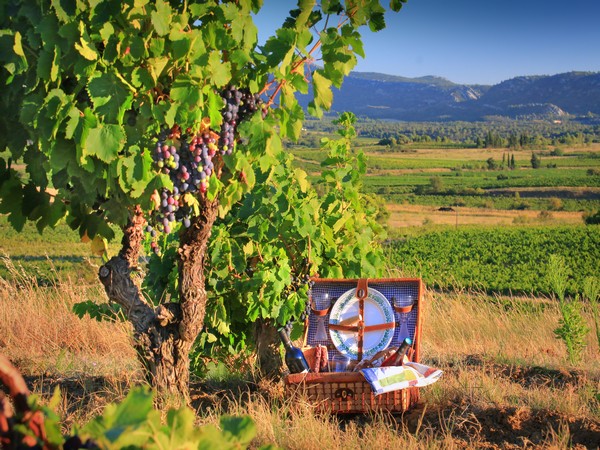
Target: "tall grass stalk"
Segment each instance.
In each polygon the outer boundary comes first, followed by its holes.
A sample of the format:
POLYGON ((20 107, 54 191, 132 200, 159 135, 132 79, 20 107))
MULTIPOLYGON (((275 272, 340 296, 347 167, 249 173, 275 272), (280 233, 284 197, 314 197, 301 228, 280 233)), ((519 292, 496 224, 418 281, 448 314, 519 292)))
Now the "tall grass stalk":
POLYGON ((574 365, 581 360, 586 343, 585 338, 590 329, 587 325, 581 313, 581 304, 578 294, 573 300, 566 300, 565 295, 568 285, 568 281, 570 272, 562 256, 554 255, 550 255, 548 264, 546 277, 554 293, 559 301, 559 306, 562 316, 559 322, 559 327, 554 330, 556 337, 562 339, 566 346, 568 355, 569 362, 574 365))
POLYGON ((589 302, 595 327, 597 341, 600 350, 600 310, 599 306, 600 294, 600 280, 595 277, 589 277, 584 280, 583 287, 583 291, 584 295, 589 302))

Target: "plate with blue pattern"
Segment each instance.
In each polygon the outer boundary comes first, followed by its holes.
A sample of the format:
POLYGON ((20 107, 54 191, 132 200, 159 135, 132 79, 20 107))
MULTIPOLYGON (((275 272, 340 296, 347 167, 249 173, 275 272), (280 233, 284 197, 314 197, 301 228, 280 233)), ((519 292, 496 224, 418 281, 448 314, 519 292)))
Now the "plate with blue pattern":
MULTIPOLYGON (((385 296, 375 289, 369 288, 367 296, 364 300, 364 323, 365 327, 383 324, 391 324, 389 328, 374 330, 365 330, 363 338, 363 359, 367 359, 388 347, 393 338, 395 321, 393 308, 385 296)), ((357 326, 359 321, 359 300, 356 296, 356 289, 351 289, 340 296, 331 309, 329 324, 336 325, 357 326)), ((339 352, 354 360, 358 359, 358 331, 336 330, 330 328, 329 333, 334 345, 339 352)))

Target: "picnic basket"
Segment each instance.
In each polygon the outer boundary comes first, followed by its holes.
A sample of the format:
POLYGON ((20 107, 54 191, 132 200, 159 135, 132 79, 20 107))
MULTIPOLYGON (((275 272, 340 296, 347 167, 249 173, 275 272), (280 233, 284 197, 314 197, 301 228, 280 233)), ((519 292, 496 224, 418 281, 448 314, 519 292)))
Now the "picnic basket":
MULTIPOLYGON (((319 345, 326 346, 329 361, 341 354, 339 347, 344 350, 339 341, 334 344, 335 330, 343 330, 347 332, 356 332, 357 348, 352 362, 356 363, 382 347, 398 346, 407 332, 413 343, 407 355, 410 361, 419 362, 421 334, 421 308, 423 287, 421 279, 414 278, 358 279, 322 279, 316 278, 311 280, 308 299, 312 307, 305 323, 302 349, 311 366, 314 355, 313 349, 319 345), (364 313, 365 301, 370 301, 371 295, 376 293, 390 303, 384 309, 391 308, 394 316, 393 325, 385 323, 373 326, 369 325, 367 316, 356 325, 336 325, 331 313, 335 314, 337 305, 351 297, 354 302, 358 301, 358 310, 364 313), (370 342, 365 336, 369 333, 374 333, 376 339, 383 335, 382 342, 370 342)), ((289 374, 284 377, 285 391, 289 398, 304 398, 319 411, 340 414, 363 413, 376 410, 383 410, 395 413, 405 412, 419 401, 419 389, 415 387, 375 395, 368 383, 360 372, 354 372, 349 370, 342 372, 329 372, 289 374)))

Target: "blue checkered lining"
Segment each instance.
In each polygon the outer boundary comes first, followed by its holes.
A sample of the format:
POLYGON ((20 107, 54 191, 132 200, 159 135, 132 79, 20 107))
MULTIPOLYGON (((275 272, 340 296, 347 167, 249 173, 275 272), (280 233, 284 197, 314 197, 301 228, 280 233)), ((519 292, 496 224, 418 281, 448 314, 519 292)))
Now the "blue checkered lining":
MULTIPOLYGON (((403 315, 395 312, 396 327, 390 346, 398 346, 400 342, 401 320, 405 319, 410 339, 414 340, 417 320, 417 304, 419 293, 419 282, 411 280, 407 281, 379 282, 375 280, 368 282, 368 287, 375 289, 388 299, 391 305, 406 306, 414 302, 414 306, 410 313, 403 315)), ((325 280, 314 282, 309 290, 309 301, 314 301, 316 310, 324 309, 332 307, 336 300, 347 291, 356 288, 356 282, 330 282, 325 280)), ((308 321, 307 346, 327 345, 330 359, 339 354, 333 345, 329 333, 329 314, 320 317, 310 313, 308 321), (317 339, 318 333, 323 331, 324 324, 324 339, 317 339), (322 326, 318 321, 322 320, 322 326)))

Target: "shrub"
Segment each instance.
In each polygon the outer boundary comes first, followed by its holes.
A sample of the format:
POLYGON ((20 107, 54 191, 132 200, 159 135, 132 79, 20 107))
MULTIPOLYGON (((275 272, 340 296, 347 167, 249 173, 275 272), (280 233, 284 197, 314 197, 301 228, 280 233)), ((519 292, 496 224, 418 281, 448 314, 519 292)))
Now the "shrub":
POLYGON ((532 152, 531 163, 532 168, 536 169, 541 167, 541 157, 537 154, 532 152))
POLYGON ((443 189, 443 183, 442 179, 438 176, 434 176, 430 178, 430 185, 432 192, 437 193, 441 192, 443 189))
POLYGON ((583 218, 586 225, 596 225, 600 224, 600 210, 598 210, 594 213, 590 213, 584 214, 583 218))
POLYGON ((561 199, 556 197, 553 197, 549 199, 548 204, 549 209, 554 211, 558 211, 563 209, 564 207, 563 203, 561 199))
POLYGON ((566 346, 570 364, 575 364, 581 360, 586 345, 585 338, 590 330, 581 314, 582 305, 578 295, 573 299, 569 300, 564 297, 567 289, 570 271, 565 262, 563 257, 554 254, 550 256, 547 267, 546 278, 549 285, 559 302, 559 308, 562 316, 559 322, 559 327, 554 330, 555 336, 562 339, 566 346))

